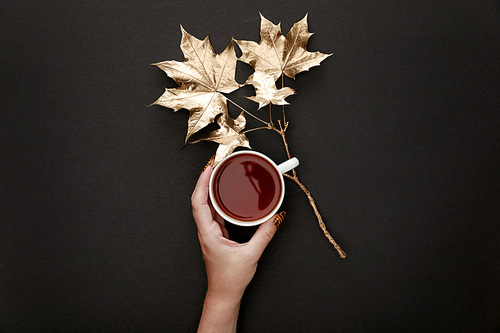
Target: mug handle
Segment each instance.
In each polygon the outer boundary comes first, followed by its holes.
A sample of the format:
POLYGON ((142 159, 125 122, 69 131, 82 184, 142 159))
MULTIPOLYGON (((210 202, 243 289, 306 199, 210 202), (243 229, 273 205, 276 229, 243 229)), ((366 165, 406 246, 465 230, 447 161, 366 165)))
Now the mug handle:
POLYGON ((278 169, 281 174, 283 174, 295 168, 299 165, 299 160, 295 157, 292 158, 278 165, 278 169))

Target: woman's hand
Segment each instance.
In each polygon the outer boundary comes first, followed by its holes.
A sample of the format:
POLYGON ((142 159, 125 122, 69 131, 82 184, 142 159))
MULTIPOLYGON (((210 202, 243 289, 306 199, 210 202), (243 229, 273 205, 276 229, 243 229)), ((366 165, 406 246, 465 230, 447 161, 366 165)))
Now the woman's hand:
POLYGON ((262 223, 248 243, 241 244, 230 240, 222 218, 214 211, 209 202, 209 180, 213 170, 212 166, 209 164, 200 177, 192 196, 193 215, 198 229, 198 236, 206 267, 208 286, 202 317, 200 321, 199 331, 209 331, 228 332, 235 331, 240 301, 247 286, 252 279, 256 271, 258 261, 267 245, 273 237, 284 217, 284 212, 262 223))

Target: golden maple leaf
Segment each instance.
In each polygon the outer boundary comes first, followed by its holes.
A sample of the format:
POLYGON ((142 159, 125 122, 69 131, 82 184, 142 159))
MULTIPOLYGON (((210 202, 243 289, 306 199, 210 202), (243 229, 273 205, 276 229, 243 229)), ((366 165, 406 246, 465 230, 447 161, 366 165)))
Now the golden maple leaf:
POLYGON ((264 72, 273 76, 275 81, 283 74, 291 78, 295 78, 295 75, 314 66, 318 66, 322 61, 332 54, 325 54, 318 52, 310 52, 306 50, 309 37, 313 34, 308 32, 307 13, 301 21, 296 22, 285 37, 281 31, 281 24, 275 25, 261 14, 261 22, 260 33, 261 41, 258 43, 252 41, 236 40, 236 42, 242 51, 242 56, 238 59, 249 64, 257 71, 264 72))
POLYGON ((194 134, 215 120, 216 115, 222 114, 227 115, 227 98, 221 93, 229 93, 241 87, 235 80, 235 75, 237 59, 235 54, 233 40, 221 54, 216 54, 211 45, 208 36, 202 41, 187 33, 181 26, 182 35, 181 48, 185 58, 183 62, 173 61, 166 61, 153 64, 161 69, 181 87, 166 89, 164 93, 154 104, 165 106, 174 110, 185 109, 190 111, 186 141, 194 134))
POLYGON ((275 83, 273 76, 263 72, 258 72, 256 71, 247 79, 246 84, 250 84, 254 86, 256 92, 256 96, 246 97, 249 99, 258 103, 259 103, 259 109, 266 105, 271 103, 277 105, 286 105, 290 104, 284 99, 287 97, 294 94, 295 92, 291 87, 285 87, 278 90, 275 83))
POLYGON ((238 146, 250 148, 249 140, 241 131, 243 130, 246 124, 246 120, 243 111, 235 120, 225 113, 218 118, 217 122, 220 128, 212 132, 207 136, 191 143, 196 143, 203 140, 212 141, 219 144, 214 162, 215 166, 224 158, 232 153, 238 146))

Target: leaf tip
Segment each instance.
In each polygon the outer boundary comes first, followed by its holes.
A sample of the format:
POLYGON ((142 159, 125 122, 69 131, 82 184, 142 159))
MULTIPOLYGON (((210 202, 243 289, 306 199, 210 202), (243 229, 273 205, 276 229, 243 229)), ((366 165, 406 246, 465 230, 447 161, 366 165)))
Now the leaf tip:
POLYGON ((192 144, 188 142, 184 142, 186 143, 179 149, 179 152, 183 150, 190 145, 192 144))
POLYGON ((333 53, 327 53, 329 54, 324 54, 324 59, 325 59, 333 55, 333 53))

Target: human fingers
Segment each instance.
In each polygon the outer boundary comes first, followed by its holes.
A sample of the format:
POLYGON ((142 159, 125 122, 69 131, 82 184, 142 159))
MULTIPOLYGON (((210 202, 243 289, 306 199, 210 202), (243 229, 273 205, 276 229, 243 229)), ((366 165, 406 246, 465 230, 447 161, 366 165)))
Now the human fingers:
POLYGON ((205 233, 213 220, 213 216, 208 200, 209 182, 213 169, 211 165, 208 165, 202 173, 199 178, 196 185, 191 198, 192 209, 193 211, 193 216, 200 232, 205 233))
POLYGON ((274 236, 277 230, 283 221, 286 214, 286 212, 284 211, 278 214, 277 214, 265 222, 261 224, 251 239, 248 243, 248 246, 254 255, 258 255, 259 258, 271 240, 274 236))
POLYGON ((215 212, 214 214, 216 222, 218 222, 220 224, 222 231, 224 237, 229 239, 229 234, 225 226, 225 221, 219 214, 215 212))
POLYGON ((229 239, 229 235, 227 230, 225 226, 225 221, 217 212, 214 208, 211 202, 209 202, 209 204, 213 218, 220 226, 220 228, 224 237, 229 239))

